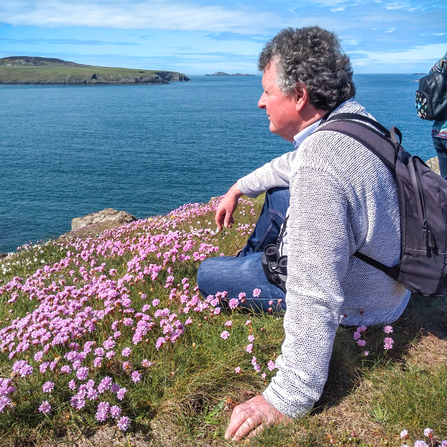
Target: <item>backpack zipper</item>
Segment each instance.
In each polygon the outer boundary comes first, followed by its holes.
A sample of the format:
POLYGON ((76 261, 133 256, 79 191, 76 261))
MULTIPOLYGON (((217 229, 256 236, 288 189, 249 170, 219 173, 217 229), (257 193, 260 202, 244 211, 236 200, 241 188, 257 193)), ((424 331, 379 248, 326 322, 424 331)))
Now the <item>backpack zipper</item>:
POLYGON ((433 234, 430 229, 427 222, 426 213, 425 199, 419 173, 417 169, 415 157, 411 157, 411 161, 412 161, 418 189, 421 208, 423 220, 422 235, 422 243, 428 248, 435 248, 435 243, 434 239, 433 234))

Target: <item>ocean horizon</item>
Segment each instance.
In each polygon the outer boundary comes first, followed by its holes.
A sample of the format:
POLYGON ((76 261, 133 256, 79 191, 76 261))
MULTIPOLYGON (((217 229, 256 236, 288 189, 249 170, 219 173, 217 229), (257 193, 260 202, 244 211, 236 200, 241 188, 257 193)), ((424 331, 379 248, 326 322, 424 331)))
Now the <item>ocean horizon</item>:
MULTIPOLYGON (((211 197, 223 194, 237 179, 274 158, 294 148, 291 144, 270 133, 265 112, 256 107, 262 91, 261 76, 190 76, 192 81, 166 85, 80 86, 0 85, 0 96, 2 100, 0 127, 0 253, 15 251, 20 245, 56 237, 71 230, 71 219, 108 208, 123 210, 140 218, 166 213, 186 203, 208 202, 211 197)), ((436 155, 430 136, 432 123, 418 119, 414 105, 414 94, 420 74, 355 75, 356 99, 386 127, 397 126, 402 131, 404 148, 426 160, 436 155)))

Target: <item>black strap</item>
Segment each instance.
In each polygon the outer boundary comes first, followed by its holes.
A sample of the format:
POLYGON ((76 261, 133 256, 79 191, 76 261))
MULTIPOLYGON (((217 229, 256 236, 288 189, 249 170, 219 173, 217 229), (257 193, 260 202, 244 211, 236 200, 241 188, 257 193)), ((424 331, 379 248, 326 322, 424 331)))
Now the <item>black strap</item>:
MULTIPOLYGON (((397 153, 402 137, 398 128, 392 128, 390 133, 383 125, 365 116, 356 114, 346 113, 334 115, 322 126, 315 131, 336 131, 346 135, 356 140, 369 149, 394 171, 396 166, 397 153), (370 128, 371 124, 374 128, 370 128)), ((358 251, 353 254, 370 265, 380 270, 397 281, 399 273, 398 265, 389 267, 370 257, 358 251)))
POLYGON ((334 114, 327 119, 326 123, 343 120, 351 122, 352 121, 357 122, 359 121, 368 124, 386 136, 390 137, 390 133, 388 129, 375 120, 367 116, 353 113, 340 113, 338 114, 334 114))
MULTIPOLYGON (((319 126, 315 132, 322 131, 336 131, 346 135, 356 140, 369 149, 377 156, 388 166, 393 170, 395 169, 397 156, 397 147, 391 139, 391 133, 378 123, 366 117, 362 117, 361 122, 342 119, 335 119, 338 117, 342 118, 344 116, 349 115, 349 117, 362 115, 350 114, 336 114, 333 119, 328 120, 323 126, 319 126), (379 129, 383 127, 386 131, 385 135, 377 130, 372 128, 368 125, 371 121, 379 129)), ((401 135, 397 128, 393 128, 393 136, 396 132, 401 135)))

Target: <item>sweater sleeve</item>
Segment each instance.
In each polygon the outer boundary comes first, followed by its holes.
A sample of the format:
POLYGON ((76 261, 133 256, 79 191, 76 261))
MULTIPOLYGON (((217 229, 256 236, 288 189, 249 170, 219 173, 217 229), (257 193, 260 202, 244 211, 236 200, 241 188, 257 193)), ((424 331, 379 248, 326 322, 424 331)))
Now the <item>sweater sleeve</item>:
POLYGON ((297 156, 297 150, 288 152, 266 164, 238 180, 237 184, 240 190, 243 194, 253 198, 266 191, 272 188, 279 187, 289 187, 291 174, 291 167, 297 156))
POLYGON ((286 299, 287 309, 284 319, 285 338, 280 355, 277 360, 277 373, 263 394, 267 401, 284 414, 295 417, 303 414, 311 408, 321 395, 326 381, 334 339, 340 318, 340 311, 344 298, 341 284, 348 268, 350 250, 349 243, 349 224, 347 216, 348 201, 340 184, 328 173, 318 169, 306 167, 299 169, 292 177, 290 186, 292 199, 289 210, 288 278, 286 299))

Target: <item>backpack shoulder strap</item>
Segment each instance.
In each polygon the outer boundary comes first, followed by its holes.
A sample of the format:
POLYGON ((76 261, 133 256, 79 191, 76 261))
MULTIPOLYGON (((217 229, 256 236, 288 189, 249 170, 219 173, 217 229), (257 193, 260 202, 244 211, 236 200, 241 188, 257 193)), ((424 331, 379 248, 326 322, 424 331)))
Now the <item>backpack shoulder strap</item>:
POLYGON ((361 115, 349 113, 337 114, 330 118, 320 127, 316 131, 332 130, 342 133, 356 140, 372 151, 376 155, 388 166, 394 170, 396 165, 396 161, 399 147, 403 136, 397 127, 393 127, 390 131, 376 121, 368 117, 361 115))
MULTIPOLYGON (((330 118, 320 127, 314 132, 321 131, 336 131, 348 136, 356 140, 373 152, 377 156, 390 168, 395 171, 397 158, 402 136, 399 130, 395 126, 389 131, 378 122, 365 116, 356 114, 346 113, 341 114, 337 114, 330 118)), ((378 269, 397 281, 399 273, 398 265, 393 267, 389 267, 366 255, 357 251, 354 255, 365 262, 378 269)))

